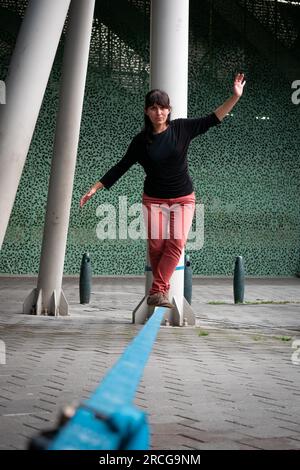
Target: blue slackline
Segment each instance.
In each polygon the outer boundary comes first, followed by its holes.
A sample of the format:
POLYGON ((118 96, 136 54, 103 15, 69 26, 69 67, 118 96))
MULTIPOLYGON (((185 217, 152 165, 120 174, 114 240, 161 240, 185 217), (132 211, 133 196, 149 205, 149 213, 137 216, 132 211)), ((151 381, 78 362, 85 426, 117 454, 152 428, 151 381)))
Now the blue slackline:
POLYGON ((48 449, 53 450, 72 449, 83 450, 144 449, 149 448, 149 430, 145 414, 132 405, 133 400, 143 373, 144 368, 149 357, 166 309, 158 306, 148 321, 139 333, 127 347, 121 357, 106 375, 89 399, 80 404, 74 415, 58 432, 48 449))

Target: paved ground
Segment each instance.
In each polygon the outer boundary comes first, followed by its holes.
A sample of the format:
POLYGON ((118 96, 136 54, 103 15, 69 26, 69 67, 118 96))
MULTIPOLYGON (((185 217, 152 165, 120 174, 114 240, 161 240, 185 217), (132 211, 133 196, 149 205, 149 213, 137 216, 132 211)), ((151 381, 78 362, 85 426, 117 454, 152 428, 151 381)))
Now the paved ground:
MULTIPOLYGON (((186 327, 178 328, 162 327, 136 397, 136 404, 148 412, 152 431, 152 449, 300 449, 300 365, 291 361, 293 340, 300 339, 300 304, 294 303, 282 304, 232 305, 232 282, 228 279, 194 279, 193 306, 197 319, 197 328, 186 327), (225 305, 211 305, 208 301, 226 301, 225 305)), ((25 296, 37 284, 34 278, 1 277, 0 282, 0 339, 6 344, 6 364, 0 365, 0 449, 25 449, 29 439, 41 429, 51 428, 62 405, 87 397, 141 327, 131 324, 131 313, 143 294, 143 279, 131 278, 94 279, 92 301, 88 306, 78 304, 78 279, 65 279, 64 289, 71 306, 71 316, 67 318, 37 317, 20 314, 25 296)), ((246 285, 245 300, 300 301, 300 279, 248 279, 246 285)))

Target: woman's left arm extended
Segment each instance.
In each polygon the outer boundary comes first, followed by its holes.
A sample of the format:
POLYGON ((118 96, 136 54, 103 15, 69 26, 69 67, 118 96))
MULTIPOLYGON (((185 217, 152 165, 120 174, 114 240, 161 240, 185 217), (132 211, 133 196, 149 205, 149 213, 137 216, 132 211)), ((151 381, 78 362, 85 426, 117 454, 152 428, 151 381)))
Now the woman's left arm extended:
POLYGON ((229 113, 238 101, 242 95, 243 93, 243 89, 246 82, 244 79, 244 74, 237 74, 235 77, 233 89, 233 95, 229 98, 220 106, 214 111, 214 113, 218 118, 221 122, 225 116, 229 113))

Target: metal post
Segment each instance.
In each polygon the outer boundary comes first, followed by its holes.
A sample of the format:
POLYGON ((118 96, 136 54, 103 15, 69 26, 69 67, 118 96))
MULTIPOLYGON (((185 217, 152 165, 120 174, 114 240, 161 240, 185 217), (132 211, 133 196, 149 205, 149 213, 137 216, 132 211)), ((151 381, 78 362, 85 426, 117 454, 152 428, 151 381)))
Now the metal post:
POLYGON ((184 279, 184 297, 191 306, 192 300, 192 269, 191 265, 190 256, 189 255, 185 255, 185 260, 184 279))
POLYGON ((68 315, 68 305, 61 288, 68 228, 79 135, 87 68, 95 0, 72 0, 70 11, 63 63, 59 110, 57 120, 54 150, 49 187, 47 208, 37 289, 33 290, 24 303, 24 313, 30 313, 33 307, 36 314, 68 315))
POLYGON ((83 304, 87 304, 90 302, 91 288, 92 278, 91 259, 89 253, 84 253, 82 257, 80 273, 79 286, 79 293, 80 303, 83 304))
POLYGON ((244 302, 244 293, 245 277, 245 273, 244 264, 242 256, 237 256, 235 261, 234 274, 233 282, 234 298, 234 302, 235 304, 244 302))
POLYGON ((6 82, 6 104, 0 105, 0 250, 2 245, 26 158, 45 91, 69 6, 71 0, 55 0, 49 1, 31 0, 25 14, 12 57, 6 82))

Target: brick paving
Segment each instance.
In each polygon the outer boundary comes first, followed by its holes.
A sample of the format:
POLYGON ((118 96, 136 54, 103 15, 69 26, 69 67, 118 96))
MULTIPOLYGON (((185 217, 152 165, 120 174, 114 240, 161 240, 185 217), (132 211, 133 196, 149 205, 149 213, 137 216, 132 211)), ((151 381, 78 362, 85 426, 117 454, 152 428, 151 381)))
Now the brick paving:
MULTIPOLYGON (((293 339, 300 339, 300 304, 232 305, 232 281, 228 279, 195 278, 193 286, 193 308, 197 318, 196 327, 161 327, 159 334, 135 399, 136 405, 147 412, 151 426, 151 449, 300 449, 300 366, 291 361, 293 339), (211 305, 208 301, 226 301, 225 305, 211 305)), ((0 277, 0 338, 6 344, 6 364, 0 365, 0 449, 26 449, 29 439, 39 431, 51 428, 56 421, 59 411, 63 405, 87 398, 142 326, 131 325, 131 313, 143 294, 144 283, 142 278, 98 278, 93 280, 92 302, 88 305, 80 305, 78 299, 78 278, 64 279, 64 291, 69 302, 71 315, 67 317, 38 317, 21 314, 23 300, 37 281, 33 278, 0 277)), ((246 300, 300 301, 300 280, 296 278, 277 279, 248 279, 246 285, 246 300)))

